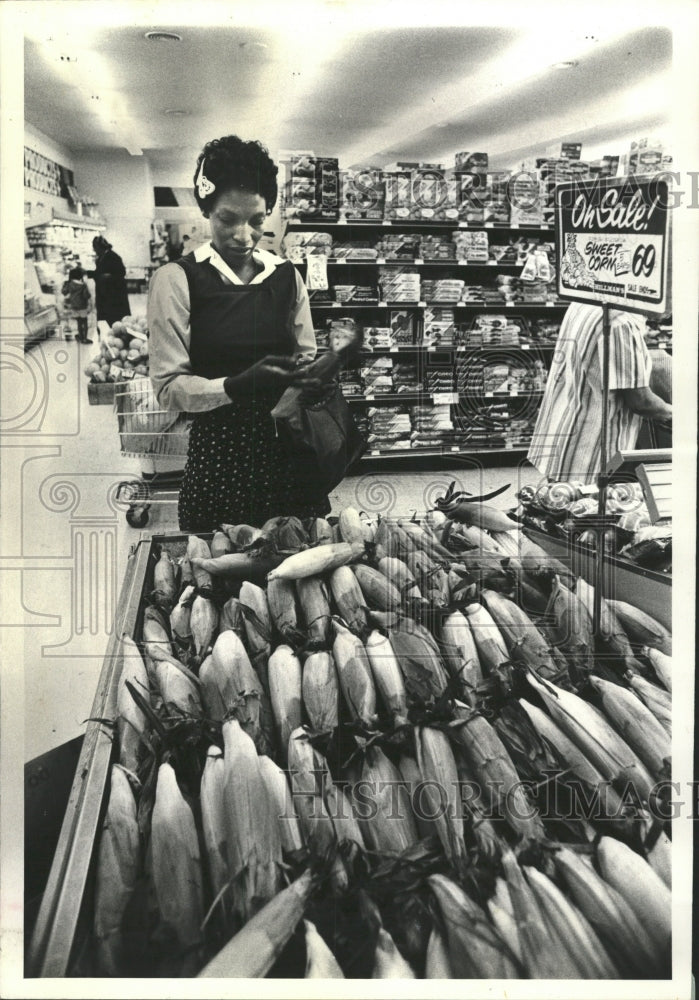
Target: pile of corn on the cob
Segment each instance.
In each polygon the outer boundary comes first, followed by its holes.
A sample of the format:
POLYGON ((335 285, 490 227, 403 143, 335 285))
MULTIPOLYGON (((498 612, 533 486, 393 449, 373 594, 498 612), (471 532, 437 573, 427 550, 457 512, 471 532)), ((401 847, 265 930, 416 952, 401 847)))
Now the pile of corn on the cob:
POLYGON ((422 524, 372 519, 346 508, 335 523, 278 518, 259 529, 224 525, 209 541, 193 536, 179 559, 162 547, 138 640, 125 635, 108 803, 97 849, 91 972, 98 975, 359 977, 392 978, 647 978, 668 975, 670 956, 670 828, 656 813, 657 783, 670 774, 671 637, 660 624, 624 602, 604 601, 600 636, 592 632, 593 591, 517 531, 515 523, 487 505, 475 505, 469 523, 457 523, 434 511, 422 524))

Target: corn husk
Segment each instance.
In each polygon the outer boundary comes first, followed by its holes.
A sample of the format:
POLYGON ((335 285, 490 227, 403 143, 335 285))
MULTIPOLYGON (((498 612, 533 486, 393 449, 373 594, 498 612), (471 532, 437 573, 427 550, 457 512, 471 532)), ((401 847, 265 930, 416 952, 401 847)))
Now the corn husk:
POLYGON ((562 878, 569 895, 613 956, 620 971, 625 977, 642 979, 662 972, 664 960, 663 951, 648 933, 633 910, 621 895, 598 875, 588 861, 568 848, 561 848, 554 856, 557 871, 562 878))
POLYGON ((309 650, 328 649, 332 643, 332 622, 328 591, 325 583, 319 577, 309 577, 295 581, 295 585, 297 594, 300 617, 305 627, 306 646, 309 650))
POLYGON ((142 735, 147 729, 147 721, 143 711, 137 703, 126 686, 127 681, 132 684, 145 701, 150 702, 149 680, 145 664, 136 644, 129 636, 123 635, 121 644, 122 656, 122 665, 117 692, 117 728, 119 744, 119 761, 124 767, 133 772, 137 771, 140 754, 142 735))
POLYGON ((279 827, 282 850, 286 853, 292 853, 302 850, 304 846, 304 841, 289 784, 285 772, 270 758, 265 755, 260 755, 258 761, 261 775, 273 804, 279 827))
POLYGON ((630 638, 634 641, 661 651, 668 657, 672 657, 672 638, 668 629, 651 616, 627 602, 616 600, 610 600, 609 604, 630 638))
POLYGON ((364 553, 364 543, 353 543, 340 542, 329 544, 323 544, 291 555, 275 569, 268 574, 268 579, 281 578, 295 580, 311 576, 328 573, 340 566, 348 564, 360 558, 364 553))
POLYGON ((218 612, 213 602, 199 594, 194 600, 191 608, 190 623, 194 648, 194 663, 200 663, 210 650, 215 635, 218 629, 218 612))
POLYGON ((162 547, 160 557, 154 566, 154 588, 151 594, 151 600, 169 615, 174 605, 177 591, 176 576, 176 568, 166 548, 162 547))
POLYGON ((392 720, 394 726, 406 725, 408 721, 408 709, 407 694, 402 674, 389 639, 377 631, 373 631, 367 638, 365 645, 375 683, 382 701, 392 720))
POLYGON ((391 936, 384 928, 379 928, 373 966, 372 979, 414 979, 415 975, 412 969, 399 952, 391 936))
POLYGON ((400 854, 418 841, 418 835, 412 814, 410 799, 399 772, 378 746, 370 746, 366 752, 361 774, 362 789, 372 806, 364 817, 358 808, 357 815, 364 838, 369 848, 383 854, 400 854))
POLYGON ((415 734, 418 767, 425 783, 423 797, 428 803, 428 816, 434 816, 436 829, 446 855, 457 869, 465 863, 466 853, 463 832, 463 810, 460 794, 458 771, 448 738, 439 730, 427 727, 416 727, 415 734))
POLYGON ((190 623, 192 606, 195 597, 196 589, 193 584, 185 587, 170 615, 170 626, 173 637, 181 646, 188 646, 192 637, 191 622, 190 623))
POLYGON ((336 569, 330 574, 328 579, 333 601, 343 621, 350 630, 364 640, 370 629, 366 602, 356 577, 348 565, 336 569))
POLYGON ((208 869, 214 898, 223 892, 221 899, 224 915, 230 911, 231 903, 231 891, 222 892, 229 884, 227 836, 224 795, 225 769, 222 751, 217 746, 211 746, 208 751, 205 765, 202 775, 200 796, 203 834, 208 862, 208 869))
POLYGON ((344 978, 344 975, 335 957, 311 921, 304 919, 306 955, 306 963, 305 978, 320 978, 325 979, 344 978))
POLYGON ((296 881, 280 892, 251 918, 244 926, 199 973, 198 976, 223 979, 236 978, 262 978, 269 972, 289 940, 302 917, 312 891, 313 883, 311 873, 307 870, 296 881))
POLYGON ((504 663, 509 661, 510 655, 503 637, 491 615, 483 605, 475 603, 470 603, 463 610, 472 631, 480 663, 484 672, 489 674, 495 671, 504 663))
POLYGON ((168 762, 159 766, 155 800, 151 821, 151 841, 154 887, 161 919, 173 929, 180 946, 185 953, 200 946, 203 940, 202 927, 204 916, 203 880, 198 836, 192 811, 180 792, 174 770, 168 762))
POLYGON ((354 572, 367 605, 375 610, 388 612, 400 610, 402 601, 401 593, 383 573, 366 565, 361 564, 354 567, 354 572))
POLYGON ((302 698, 304 707, 312 729, 319 733, 331 732, 337 727, 339 720, 339 684, 332 654, 327 651, 319 651, 308 655, 303 666, 302 685, 302 698))
POLYGON ((468 766, 483 789, 486 810, 489 814, 492 807, 496 808, 513 830, 523 838, 536 840, 545 838, 545 831, 537 810, 524 793, 519 776, 505 747, 493 726, 482 715, 476 714, 463 707, 457 706, 455 716, 462 723, 452 727, 450 731, 459 750, 463 755, 468 766), (494 799, 492 803, 487 800, 492 795, 494 799))
POLYGON ((274 805, 262 777, 256 749, 252 740, 234 718, 223 723, 225 777, 224 796, 228 851, 229 872, 233 885, 233 903, 235 911, 241 921, 246 921, 279 892, 282 855, 280 829, 274 805))
POLYGON ((368 728, 375 726, 377 720, 376 711, 376 692, 370 666, 364 645, 358 637, 335 621, 335 640, 333 646, 333 657, 336 667, 343 698, 348 707, 353 718, 368 728))
POLYGON ((123 769, 117 765, 112 765, 108 806, 99 839, 97 859, 93 925, 97 948, 98 967, 102 976, 117 976, 123 973, 125 956, 122 934, 122 922, 126 908, 134 892, 141 868, 141 852, 136 803, 127 777, 123 769))
POLYGON ((219 626, 219 632, 231 630, 238 636, 243 643, 246 641, 245 625, 240 603, 238 598, 232 597, 224 605, 220 613, 219 626))
POLYGON ((601 678, 590 676, 590 683, 600 696, 605 713, 617 730, 653 775, 660 777, 671 760, 672 751, 671 738, 657 719, 636 694, 620 685, 606 681, 601 678))
POLYGON ((268 670, 271 704, 282 755, 287 750, 290 733, 302 724, 302 671, 300 661, 289 646, 281 645, 269 657, 268 670))
POLYGON ((211 559, 211 551, 206 541, 194 535, 188 536, 188 542, 186 554, 191 566, 195 582, 200 591, 212 590, 212 578, 208 571, 197 564, 199 560, 211 559))
POLYGON ((670 889, 643 858, 624 843, 603 835, 597 846, 597 858, 602 878, 622 895, 652 939, 669 952, 672 929, 672 895, 670 889))
POLYGON ((490 922, 485 913, 458 885, 444 875, 436 874, 429 876, 427 881, 436 899, 441 917, 441 929, 446 939, 452 976, 459 979, 499 979, 520 977, 520 970, 513 955, 490 922))
POLYGON ((269 752, 273 740, 270 724, 271 709, 259 678, 253 669, 244 646, 235 632, 228 630, 218 636, 212 652, 200 669, 200 679, 202 686, 202 694, 209 718, 221 721, 232 713, 245 731, 253 740, 260 753, 269 752))
POLYGON ((647 800, 654 785, 654 780, 634 752, 595 708, 576 695, 536 677, 532 672, 527 672, 527 680, 542 697, 555 722, 580 749, 605 778, 622 787, 630 780, 642 800, 647 800))
POLYGON ((271 650, 272 626, 266 594, 262 588, 246 580, 241 586, 239 594, 239 600, 245 628, 246 636, 251 662, 261 680, 265 692, 269 694, 268 670, 267 666, 271 650))
POLYGON ((451 675, 456 678, 462 696, 470 703, 475 703, 475 692, 483 677, 473 632, 465 616, 459 611, 454 611, 445 617, 442 623, 441 639, 444 659, 450 669, 451 675))
POLYGON ((415 627, 415 623, 411 622, 409 627, 398 622, 397 627, 389 630, 389 639, 403 676, 409 698, 421 704, 427 704, 444 696, 448 685, 447 673, 442 663, 434 642, 426 638, 423 632, 415 627))

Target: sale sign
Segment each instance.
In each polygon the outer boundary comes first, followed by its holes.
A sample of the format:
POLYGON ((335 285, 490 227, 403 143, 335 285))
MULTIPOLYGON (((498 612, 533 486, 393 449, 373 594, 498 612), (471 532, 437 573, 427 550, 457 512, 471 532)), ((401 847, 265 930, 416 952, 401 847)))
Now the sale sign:
POLYGON ((561 297, 592 302, 605 302, 616 307, 662 314, 666 309, 667 287, 667 256, 669 252, 669 206, 667 182, 658 179, 627 177, 617 179, 603 178, 565 183, 556 187, 558 290, 561 297))

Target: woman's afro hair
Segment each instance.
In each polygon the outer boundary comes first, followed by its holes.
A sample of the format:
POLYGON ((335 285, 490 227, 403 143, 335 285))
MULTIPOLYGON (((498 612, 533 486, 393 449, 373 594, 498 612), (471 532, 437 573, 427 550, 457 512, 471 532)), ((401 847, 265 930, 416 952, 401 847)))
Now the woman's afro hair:
POLYGON ((223 193, 235 189, 251 191, 263 197, 270 212, 276 203, 278 191, 277 178, 278 170, 265 147, 257 141, 244 141, 234 134, 207 142, 198 158, 194 178, 194 194, 200 208, 205 215, 209 214, 219 196, 223 193), (215 186, 214 192, 203 198, 199 195, 196 184, 202 162, 204 161, 203 175, 215 186))

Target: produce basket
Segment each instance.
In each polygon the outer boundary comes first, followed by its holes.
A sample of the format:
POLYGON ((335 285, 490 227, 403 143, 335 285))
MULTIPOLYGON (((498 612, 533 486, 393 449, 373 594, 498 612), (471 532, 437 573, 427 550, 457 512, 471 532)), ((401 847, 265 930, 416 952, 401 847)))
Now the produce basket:
MULTIPOLYGON (((133 828, 150 837, 153 888, 145 895, 131 885, 131 911, 123 912, 118 961, 110 974, 131 977, 264 976, 303 978, 306 963, 322 963, 313 974, 365 978, 668 978, 671 953, 667 823, 639 815, 618 814, 608 798, 601 819, 558 805, 584 752, 557 757, 526 720, 546 716, 542 705, 598 756, 597 792, 615 782, 617 753, 628 763, 617 777, 645 789, 654 774, 669 766, 668 660, 638 662, 636 644, 609 657, 581 649, 579 621, 573 635, 563 629, 561 650, 542 648, 538 627, 550 632, 570 621, 570 565, 556 561, 522 538, 506 516, 482 503, 471 516, 491 527, 463 523, 463 501, 450 490, 443 505, 458 521, 434 515, 423 526, 342 512, 336 525, 320 519, 274 518, 260 530, 241 525, 218 530, 213 536, 144 536, 132 551, 57 850, 28 955, 28 975, 81 977, 108 974, 94 934, 97 870, 105 871, 101 843, 133 843, 133 828), (248 853, 236 874, 223 874, 223 887, 216 892, 215 865, 242 847, 227 825, 223 841, 206 833, 216 812, 199 767, 224 774, 222 796, 247 789, 239 809, 223 809, 240 836, 248 818, 245 843, 266 858, 267 832, 258 824, 271 803, 261 761, 271 756, 283 762, 286 747, 301 839, 278 843, 288 881, 298 890, 292 922, 255 905, 234 921, 243 931, 226 930, 227 879, 235 881, 233 905, 249 907, 258 892, 275 908, 295 889, 272 888, 248 853), (201 817, 203 839, 178 856, 188 872, 190 863, 203 873, 196 946, 173 950, 162 935, 193 902, 176 865, 170 876, 155 846, 155 814, 163 780, 163 800, 190 824, 197 843, 194 814, 201 817), (644 741, 648 772, 628 757, 630 748, 610 726, 623 675, 610 684, 610 671, 635 669, 656 700, 657 743, 644 741), (380 821, 359 820, 349 747, 363 760, 359 773, 411 789, 403 833, 394 832, 405 845, 388 847, 393 799, 383 801, 380 821), (120 700, 122 659, 132 688, 142 669, 152 715, 146 714, 148 746, 125 750, 123 721, 131 710, 120 700), (453 776, 478 793, 450 801, 460 818, 417 827, 427 817, 415 808, 416 786, 451 788, 453 776), (128 799, 134 795, 132 833, 124 841, 103 823, 112 795, 129 768, 128 799), (310 815, 332 792, 334 852, 318 853, 317 827, 310 815), (202 715, 179 710, 163 679, 171 674, 191 707, 192 678, 198 672, 202 715), (594 673, 587 678, 603 705, 591 704, 572 667, 582 656, 594 673), (537 605, 545 583, 551 594, 546 611, 513 617, 514 600, 537 605), (259 921, 265 930, 232 959, 229 947, 259 921), (299 774, 323 776, 322 799, 295 784, 299 774), (544 812, 551 767, 566 778, 544 812), (215 680, 229 648, 237 681, 215 680), (301 689, 301 661, 305 675, 316 652, 317 683, 301 689), (270 729, 255 707, 271 691, 270 729), (414 739, 418 784, 403 753, 414 739), (279 935, 279 949, 267 961, 268 934, 279 935), (511 602, 508 566, 521 583, 511 602), (591 927, 580 936, 580 906, 591 927), (295 739, 310 745, 293 760, 295 739), (591 900, 613 898, 598 914, 591 900), (475 653, 467 659, 465 626, 475 653)), ((183 849, 185 824, 174 820, 160 827, 160 843, 183 849)), ((648 629, 648 620, 634 614, 628 627, 648 629)), ((659 650, 671 638, 656 628, 659 650)))
POLYGON ((152 504, 172 504, 177 502, 177 488, 181 479, 181 470, 176 472, 158 469, 159 462, 179 458, 186 459, 191 421, 187 415, 163 409, 158 403, 149 378, 135 378, 131 380, 115 384, 115 404, 122 455, 141 457, 150 467, 142 473, 141 480, 127 481, 120 484, 117 498, 130 504, 126 514, 127 523, 133 527, 142 528, 148 523, 148 512, 152 504))

